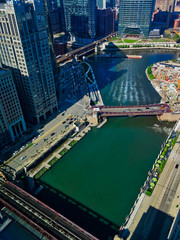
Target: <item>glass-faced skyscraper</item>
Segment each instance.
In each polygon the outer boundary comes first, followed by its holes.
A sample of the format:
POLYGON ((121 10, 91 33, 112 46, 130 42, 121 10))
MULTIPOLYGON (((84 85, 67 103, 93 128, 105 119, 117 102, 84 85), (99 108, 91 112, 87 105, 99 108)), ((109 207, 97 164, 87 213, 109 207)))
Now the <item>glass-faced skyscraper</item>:
POLYGON ((70 34, 71 40, 73 40, 79 43, 81 43, 85 44, 94 40, 96 33, 96 0, 64 0, 63 2, 66 31, 70 34))
POLYGON ((30 122, 37 123, 49 116, 57 107, 57 100, 53 73, 47 32, 43 6, 41 0, 36 0, 18 1, 12 0, 5 3, 0 3, 0 60, 4 66, 11 68, 15 79, 15 83, 25 119, 30 122))
POLYGON ((148 36, 150 23, 154 6, 154 0, 120 0, 119 3, 119 20, 118 31, 119 35, 123 35, 124 33, 135 34, 139 32, 146 37, 148 36))

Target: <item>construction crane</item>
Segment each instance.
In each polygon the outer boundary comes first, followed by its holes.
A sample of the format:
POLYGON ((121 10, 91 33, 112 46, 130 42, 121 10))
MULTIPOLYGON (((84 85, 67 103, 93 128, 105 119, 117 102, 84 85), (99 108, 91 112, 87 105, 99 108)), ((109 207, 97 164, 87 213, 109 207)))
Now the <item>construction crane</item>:
POLYGON ((174 30, 173 29, 174 33, 176 33, 180 38, 180 33, 178 31, 174 30))

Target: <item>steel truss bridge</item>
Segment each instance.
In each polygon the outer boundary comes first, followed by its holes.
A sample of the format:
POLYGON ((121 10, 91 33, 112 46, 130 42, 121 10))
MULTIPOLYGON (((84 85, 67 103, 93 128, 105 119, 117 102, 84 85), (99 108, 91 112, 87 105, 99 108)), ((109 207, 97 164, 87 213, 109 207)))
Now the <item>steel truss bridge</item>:
POLYGON ((6 208, 7 208, 12 212, 29 224, 38 231, 49 240, 60 240, 58 239, 67 240, 98 240, 98 239, 63 216, 45 204, 34 197, 28 193, 7 180, 3 180, 0 185, 0 200, 6 208))
POLYGON ((93 111, 98 113, 100 117, 125 117, 130 116, 128 117, 139 116, 159 116, 163 114, 164 113, 171 113, 171 111, 168 105, 169 104, 151 104, 149 105, 143 105, 125 106, 94 106, 92 107, 93 111))
POLYGON ((72 59, 72 57, 77 56, 79 57, 85 54, 94 50, 96 46, 101 44, 103 42, 110 38, 118 35, 118 32, 115 32, 103 38, 86 45, 82 47, 80 47, 72 51, 71 51, 64 55, 60 57, 56 58, 56 62, 59 63, 63 63, 67 61, 68 60, 72 59))

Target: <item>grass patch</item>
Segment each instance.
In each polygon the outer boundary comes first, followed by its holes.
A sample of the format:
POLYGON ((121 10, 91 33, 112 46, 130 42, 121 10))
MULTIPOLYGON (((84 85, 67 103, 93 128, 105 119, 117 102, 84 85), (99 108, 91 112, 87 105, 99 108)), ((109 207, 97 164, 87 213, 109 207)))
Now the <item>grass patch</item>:
POLYGON ((55 151, 56 151, 62 148, 63 145, 69 141, 69 138, 63 142, 55 151))
POLYGON ((47 170, 48 169, 44 167, 35 175, 35 179, 37 179, 43 175, 47 170))
POLYGON ((116 42, 118 43, 125 43, 121 40, 119 41, 116 42))
POLYGON ((176 142, 178 137, 175 137, 172 142, 171 144, 171 148, 173 148, 176 142))
POLYGON ((30 148, 33 144, 34 143, 30 143, 30 145, 29 143, 26 149, 30 148))
POLYGON ((154 75, 152 74, 148 74, 148 75, 150 79, 151 80, 155 79, 154 75))
POLYGON ((69 146, 73 147, 77 142, 77 140, 73 140, 69 145, 69 146))
POLYGON ((61 145, 55 150, 60 150, 58 149, 62 148, 62 145, 61 145))
POLYGON ((127 43, 133 43, 137 42, 137 40, 129 39, 124 39, 124 42, 127 43))
POLYGON ((54 157, 48 164, 52 166, 54 164, 60 159, 56 157, 54 157))
POLYGON ((62 157, 68 150, 69 149, 65 148, 60 152, 59 153, 62 157))
POLYGON ((114 40, 119 40, 121 38, 117 37, 113 37, 111 38, 106 42, 116 41, 114 40))
POLYGON ((169 39, 153 39, 149 42, 169 42, 169 39))
POLYGON ((151 80, 155 79, 154 75, 152 73, 151 67, 149 65, 147 68, 147 73, 150 79, 151 80))
POLYGON ((166 162, 164 161, 163 161, 160 166, 158 171, 160 174, 163 170, 166 162))

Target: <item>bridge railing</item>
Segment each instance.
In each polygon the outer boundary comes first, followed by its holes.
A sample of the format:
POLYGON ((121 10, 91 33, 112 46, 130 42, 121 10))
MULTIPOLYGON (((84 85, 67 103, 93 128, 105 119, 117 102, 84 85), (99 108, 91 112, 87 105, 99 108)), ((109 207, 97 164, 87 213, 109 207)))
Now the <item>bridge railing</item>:
POLYGON ((2 184, 8 188, 6 189, 9 189, 8 186, 10 187, 10 190, 13 189, 24 194, 26 196, 31 199, 35 202, 41 205, 45 208, 49 210, 55 214, 56 216, 61 218, 62 219, 72 227, 76 229, 80 232, 82 233, 91 239, 96 240, 97 240, 99 239, 95 237, 89 233, 85 230, 80 227, 65 217, 50 207, 33 196, 17 186, 12 183, 8 181, 7 181, 2 184))

